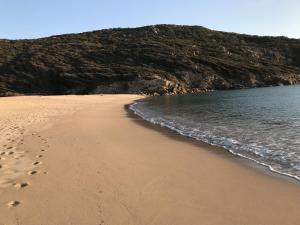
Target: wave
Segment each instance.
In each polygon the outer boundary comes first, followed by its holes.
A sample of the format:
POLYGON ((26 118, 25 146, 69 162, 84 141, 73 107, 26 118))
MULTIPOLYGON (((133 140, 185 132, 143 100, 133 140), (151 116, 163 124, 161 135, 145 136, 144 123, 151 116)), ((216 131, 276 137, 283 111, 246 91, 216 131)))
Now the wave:
POLYGON ((258 145, 254 144, 244 144, 232 138, 218 137, 209 132, 185 126, 176 122, 176 120, 171 120, 158 115, 148 115, 151 113, 147 113, 146 109, 141 110, 139 106, 147 103, 144 101, 140 101, 134 103, 129 106, 129 109, 135 113, 136 115, 149 122, 160 126, 165 127, 178 133, 181 135, 195 139, 206 143, 215 146, 220 147, 227 150, 232 154, 247 159, 265 167, 267 167, 271 171, 283 175, 287 176, 300 181, 300 176, 293 174, 294 169, 300 171, 299 165, 292 165, 295 163, 289 160, 286 156, 286 152, 276 152, 276 157, 274 157, 274 153, 268 149, 258 145), (269 161, 268 158, 272 159, 273 163, 269 161), (283 161, 285 165, 282 165, 283 161))

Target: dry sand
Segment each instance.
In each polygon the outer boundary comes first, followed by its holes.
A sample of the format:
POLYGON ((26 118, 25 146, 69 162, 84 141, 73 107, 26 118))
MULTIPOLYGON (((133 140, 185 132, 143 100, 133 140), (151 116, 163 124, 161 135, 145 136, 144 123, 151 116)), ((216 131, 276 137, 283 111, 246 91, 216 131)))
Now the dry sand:
POLYGON ((0 99, 0 225, 64 225, 68 224, 81 225, 199 225, 300 225, 300 185, 264 173, 241 163, 239 159, 214 148, 195 144, 170 132, 164 132, 141 125, 139 119, 129 117, 123 105, 142 97, 131 95, 106 95, 100 96, 19 97, 0 99))

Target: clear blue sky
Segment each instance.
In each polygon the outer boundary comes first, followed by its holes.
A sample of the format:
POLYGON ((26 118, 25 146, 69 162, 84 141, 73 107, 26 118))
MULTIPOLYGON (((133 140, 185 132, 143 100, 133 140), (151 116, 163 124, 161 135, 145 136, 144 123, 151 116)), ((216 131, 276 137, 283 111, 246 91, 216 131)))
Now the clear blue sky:
POLYGON ((99 0, 0 0, 0 38, 18 39, 23 38, 34 38, 66 33, 72 33, 117 27, 135 27, 156 24, 168 24, 201 25, 212 29, 244 33, 263 35, 282 35, 296 38, 300 38, 300 0, 190 0, 99 0))

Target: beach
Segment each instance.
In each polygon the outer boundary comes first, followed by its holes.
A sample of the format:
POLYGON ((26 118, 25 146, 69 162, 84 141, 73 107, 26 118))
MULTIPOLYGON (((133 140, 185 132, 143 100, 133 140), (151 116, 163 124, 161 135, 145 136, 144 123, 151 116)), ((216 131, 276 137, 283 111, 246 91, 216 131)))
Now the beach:
POLYGON ((284 179, 257 168, 253 168, 238 157, 214 147, 192 141, 172 132, 149 125, 128 111, 127 105, 145 97, 136 95, 92 95, 90 96, 56 96, 42 97, 36 96, 0 98, 0 132, 1 136, 0 143, 0 225, 63 225, 67 224, 88 225, 193 225, 201 224, 208 225, 298 225, 300 220, 299 208, 300 204, 300 188, 299 183, 284 179))

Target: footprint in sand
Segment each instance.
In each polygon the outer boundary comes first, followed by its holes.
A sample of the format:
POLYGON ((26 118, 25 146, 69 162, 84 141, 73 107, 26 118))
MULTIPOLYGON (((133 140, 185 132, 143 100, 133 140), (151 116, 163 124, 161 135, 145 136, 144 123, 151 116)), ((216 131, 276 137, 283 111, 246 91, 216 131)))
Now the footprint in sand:
POLYGON ((31 175, 37 174, 37 171, 29 171, 28 174, 31 175))
POLYGON ((42 158, 44 156, 42 155, 36 155, 36 158, 42 158))
POLYGON ((14 207, 15 207, 21 204, 20 203, 19 201, 11 201, 7 203, 8 207, 11 207, 9 208, 14 207))
POLYGON ((28 182, 19 182, 21 183, 16 183, 15 182, 14 187, 19 189, 27 187, 29 184, 28 182))
POLYGON ((42 162, 35 161, 37 162, 33 162, 32 165, 38 165, 42 163, 42 162))

